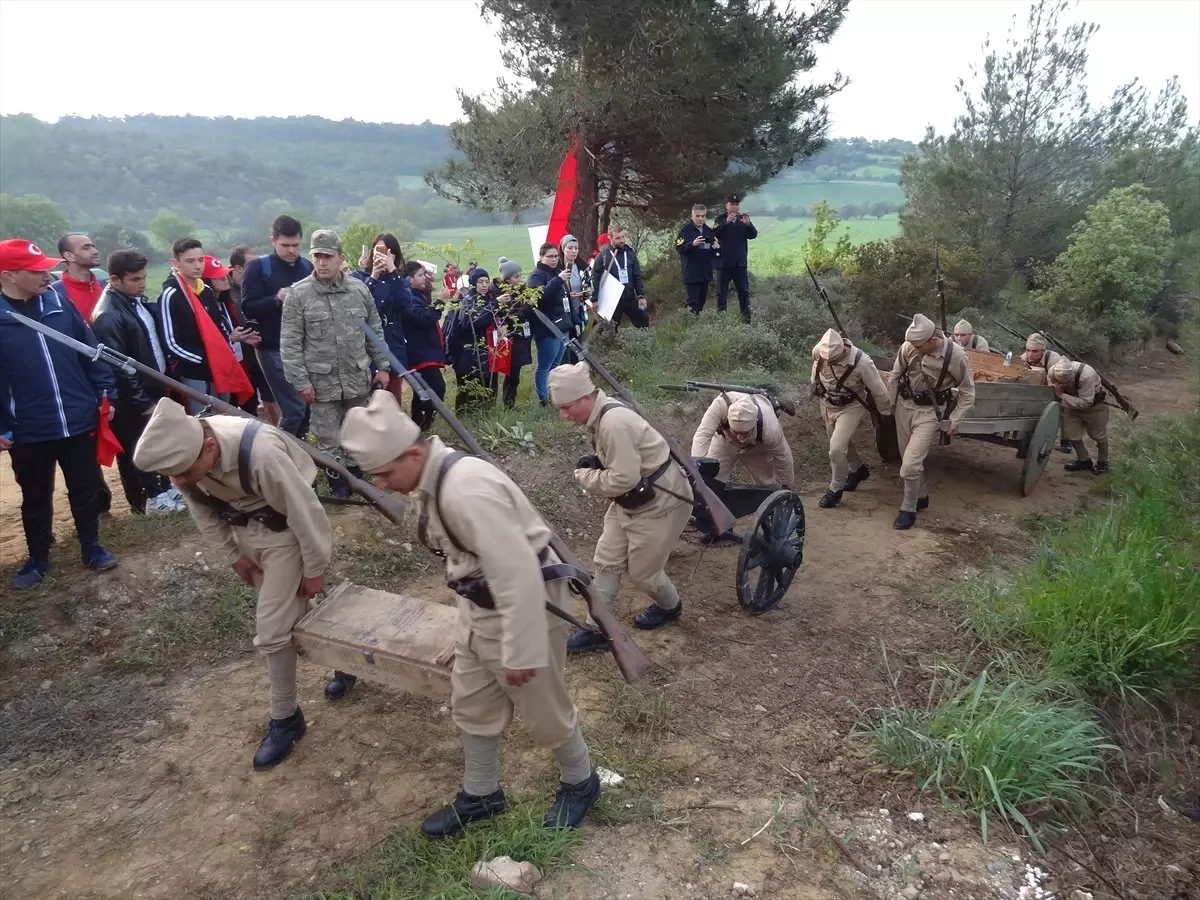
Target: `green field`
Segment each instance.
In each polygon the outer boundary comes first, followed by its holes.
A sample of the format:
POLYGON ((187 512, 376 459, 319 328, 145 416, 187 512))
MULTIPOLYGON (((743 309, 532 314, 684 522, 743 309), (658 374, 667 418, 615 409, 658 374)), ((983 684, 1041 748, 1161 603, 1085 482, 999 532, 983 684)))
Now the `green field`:
MULTIPOLYGON (((461 248, 469 238, 474 240, 476 252, 473 258, 494 274, 501 254, 527 267, 532 264, 526 226, 492 225, 430 230, 417 237, 420 242, 437 246, 448 244, 461 248)), ((755 216, 755 222, 759 230, 759 237, 751 243, 750 264, 752 269, 761 269, 772 255, 795 252, 807 236, 814 220, 796 218, 782 219, 766 216, 755 216)), ((891 215, 878 219, 856 219, 845 222, 837 230, 835 237, 847 231, 855 245, 898 235, 900 228, 897 216, 891 215)), ((442 266, 445 261, 426 253, 422 258, 442 266)))
POLYGON ((898 184, 885 182, 833 181, 829 182, 795 179, 776 179, 745 198, 743 208, 752 213, 756 210, 770 210, 780 205, 803 206, 810 208, 823 199, 835 208, 852 204, 861 205, 865 203, 886 202, 899 205, 905 202, 904 192, 898 184))

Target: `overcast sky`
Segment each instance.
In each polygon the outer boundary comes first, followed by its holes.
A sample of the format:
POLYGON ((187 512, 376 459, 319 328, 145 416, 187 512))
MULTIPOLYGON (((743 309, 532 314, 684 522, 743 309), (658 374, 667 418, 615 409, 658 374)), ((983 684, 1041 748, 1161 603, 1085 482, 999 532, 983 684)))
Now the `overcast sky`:
MULTIPOLYGON (((64 115, 191 114, 206 116, 311 115, 372 121, 449 123, 459 116, 456 88, 475 93, 489 89, 503 72, 496 39, 472 0, 83 0, 0 0, 0 114, 27 112, 49 121, 64 115), (410 38, 414 29, 425 36, 419 43, 410 38)), ((841 70, 853 84, 831 101, 832 136, 920 139, 927 123, 946 131, 961 108, 953 84, 981 57, 980 46, 989 33, 1000 43, 1014 14, 1023 22, 1029 3, 1016 0, 853 0, 844 25, 829 46, 819 51, 819 79, 841 70)), ((1200 116, 1200 0, 1083 0, 1071 14, 1102 26, 1092 43, 1089 83, 1094 103, 1108 96, 1117 85, 1137 77, 1155 92, 1172 75, 1179 75, 1193 122, 1200 116)))

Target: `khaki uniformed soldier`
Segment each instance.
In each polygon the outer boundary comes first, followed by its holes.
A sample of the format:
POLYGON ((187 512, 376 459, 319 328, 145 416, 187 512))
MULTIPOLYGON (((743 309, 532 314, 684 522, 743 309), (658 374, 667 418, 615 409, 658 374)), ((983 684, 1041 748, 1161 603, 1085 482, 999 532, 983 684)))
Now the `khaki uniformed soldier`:
POLYGON ((1090 365, 1061 358, 1050 369, 1050 383, 1061 403, 1065 438, 1076 452, 1077 459, 1065 465, 1066 471, 1090 471, 1100 475, 1108 472, 1109 442, 1107 432, 1109 406, 1104 402, 1106 395, 1097 372, 1090 365), (1097 445, 1097 459, 1093 464, 1083 439, 1085 432, 1097 445))
POLYGON ((964 348, 985 352, 989 352, 989 344, 983 337, 975 334, 971 323, 964 319, 960 319, 953 328, 953 338, 955 342, 964 348))
MULTIPOLYGON (((562 417, 588 428, 596 455, 582 459, 574 474, 575 482, 589 493, 611 499, 594 555, 595 568, 594 587, 604 602, 612 606, 618 597, 622 574, 628 573, 635 587, 648 593, 654 602, 636 617, 633 624, 642 629, 653 629, 679 618, 683 608, 678 592, 663 569, 692 512, 692 486, 678 465, 673 463, 667 443, 642 417, 594 386, 586 363, 557 366, 550 374, 550 397, 562 417)), ((608 639, 591 631, 577 630, 568 641, 568 653, 609 649, 608 639)))
MULTIPOLYGON (((285 377, 311 407, 310 423, 319 450, 342 459, 337 437, 345 411, 365 404, 373 380, 386 388, 389 379, 388 364, 382 352, 362 332, 361 323, 364 319, 383 341, 381 319, 367 286, 342 272, 344 260, 340 238, 333 230, 316 230, 311 237, 312 274, 295 284, 284 302, 280 335, 280 351, 285 377), (373 379, 370 370, 372 361, 378 370, 373 379)), ((349 486, 336 473, 326 471, 333 495, 344 499, 350 496, 349 486)))
POLYGON ((718 479, 727 480, 734 464, 739 460, 757 485, 777 485, 790 490, 795 481, 793 455, 770 399, 762 395, 730 391, 720 393, 710 404, 692 440, 691 456, 710 458, 719 461, 718 479))
MULTIPOLYGON (((1039 368, 1044 372, 1047 384, 1050 384, 1049 372, 1059 360, 1068 358, 1049 348, 1046 338, 1040 333, 1035 332, 1028 337, 1022 359, 1030 369, 1039 368)), ((1066 415, 1060 417, 1060 450, 1065 453, 1071 452, 1073 448, 1066 436, 1066 415)))
POLYGON ((834 508, 840 501, 844 491, 853 491, 870 476, 870 469, 862 463, 851 440, 859 426, 870 417, 869 403, 873 402, 879 415, 891 415, 892 401, 872 358, 834 330, 829 328, 813 351, 813 365, 811 377, 814 394, 820 398, 820 410, 829 438, 829 454, 832 472, 829 487, 819 502, 820 508, 834 508))
POLYGON ((906 332, 906 340, 897 355, 889 384, 889 396, 894 406, 899 447, 903 456, 900 474, 904 484, 904 496, 894 528, 901 530, 911 528, 915 521, 917 511, 929 507, 928 492, 924 476, 924 461, 942 431, 953 438, 959 424, 973 406, 975 395, 973 376, 964 351, 937 330, 929 318, 918 312, 906 332), (957 387, 957 399, 951 392, 957 387))
POLYGON ((181 405, 164 398, 156 406, 133 455, 137 468, 167 475, 187 500, 187 508, 201 533, 243 580, 258 588, 255 645, 266 657, 270 688, 270 726, 253 759, 255 769, 270 768, 285 758, 306 731, 305 720, 297 702, 296 657, 291 631, 307 610, 307 600, 324 590, 324 577, 333 551, 330 524, 311 486, 318 472, 309 456, 277 428, 240 417, 217 415, 201 419, 188 416, 181 405))
POLYGON ((434 552, 445 557, 447 582, 459 593, 459 623, 452 676, 452 717, 461 734, 465 763, 463 788, 452 803, 425 819, 421 831, 430 838, 458 834, 465 825, 506 811, 506 799, 499 785, 499 739, 517 711, 535 744, 553 750, 560 769, 560 783, 555 801, 545 820, 546 827, 577 827, 598 799, 600 786, 578 723, 578 713, 566 686, 564 672, 568 624, 546 612, 547 602, 563 610, 569 606, 569 578, 587 575, 562 564, 549 546, 552 532, 515 483, 491 463, 450 450, 436 437, 424 437, 389 392, 375 392, 366 408, 348 410, 341 432, 342 444, 381 487, 405 493, 415 492, 419 501, 422 539, 434 552))

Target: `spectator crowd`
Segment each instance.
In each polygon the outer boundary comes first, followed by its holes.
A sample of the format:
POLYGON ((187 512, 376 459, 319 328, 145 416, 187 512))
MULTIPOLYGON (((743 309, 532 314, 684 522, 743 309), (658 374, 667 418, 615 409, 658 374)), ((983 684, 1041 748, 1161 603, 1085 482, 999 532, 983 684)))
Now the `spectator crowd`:
MULTIPOLYGON (((354 263, 346 258, 339 235, 327 229, 310 234, 306 257, 301 222, 285 214, 272 222, 269 253, 255 256, 247 246, 233 248, 227 263, 208 253, 197 237, 179 237, 171 247, 171 271, 160 287, 147 293, 149 259, 139 249, 118 249, 101 265, 99 250, 85 233, 64 234, 53 257, 25 238, 0 241, 0 450, 7 450, 22 497, 21 516, 29 555, 13 580, 18 589, 36 586, 49 571, 56 470, 61 468, 85 566, 101 572, 119 563, 99 542, 99 518, 109 512, 112 498, 100 466, 116 464, 126 502, 137 516, 179 510, 186 502, 169 480, 137 469, 132 453, 159 398, 174 393, 155 379, 79 353, 7 315, 9 310, 91 347, 103 344, 196 392, 218 398, 306 440, 311 432, 318 448, 344 460, 337 438, 346 410, 365 405, 372 389, 389 389, 402 405, 408 392, 392 361, 421 375, 432 392, 444 399, 446 367, 455 373, 457 412, 517 403, 523 369, 533 368, 533 389, 542 407, 548 405, 550 369, 572 358, 561 335, 576 336, 602 318, 616 328, 626 319, 637 329, 650 325, 641 264, 622 229, 614 226, 588 249, 573 234, 540 246, 533 270, 501 256, 494 275, 473 261, 462 272, 452 263, 440 278, 429 264, 406 259, 396 236, 381 232, 354 263), (365 321, 387 346, 387 355, 362 332, 365 321), (602 286, 610 279, 607 310, 598 307, 602 286)), ((744 317, 750 316, 745 273, 745 240, 756 235, 732 196, 714 230, 704 224, 703 206, 696 208, 678 243, 690 308, 699 315, 722 238, 729 272, 721 275, 718 300, 723 311, 729 281, 737 287, 744 317)), ((433 401, 413 395, 411 416, 423 431, 431 428, 435 413, 433 401)), ((350 488, 335 472, 325 471, 332 495, 346 499, 350 488)), ((192 415, 205 415, 207 404, 193 396, 177 396, 192 415)))

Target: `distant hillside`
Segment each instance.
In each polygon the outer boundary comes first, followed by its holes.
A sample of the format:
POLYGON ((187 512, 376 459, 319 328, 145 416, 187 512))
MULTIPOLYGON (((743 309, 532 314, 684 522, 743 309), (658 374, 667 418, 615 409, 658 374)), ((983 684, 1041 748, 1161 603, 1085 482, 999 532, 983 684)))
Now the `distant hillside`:
MULTIPOLYGON (((433 229, 478 226, 502 221, 438 198, 424 185, 420 173, 444 160, 451 151, 446 126, 365 123, 308 117, 239 119, 142 115, 128 118, 65 118, 52 125, 21 114, 0 118, 0 193, 12 195, 41 194, 54 201, 74 227, 94 229, 103 224, 142 229, 163 209, 196 221, 201 229, 260 234, 280 209, 303 211, 307 220, 334 223, 343 218, 377 221, 418 234, 433 229)), ((816 200, 826 199, 834 205, 888 203, 897 207, 904 200, 897 185, 899 158, 917 148, 908 142, 838 139, 817 157, 802 161, 756 192, 756 208, 783 217, 802 217, 816 200)))

